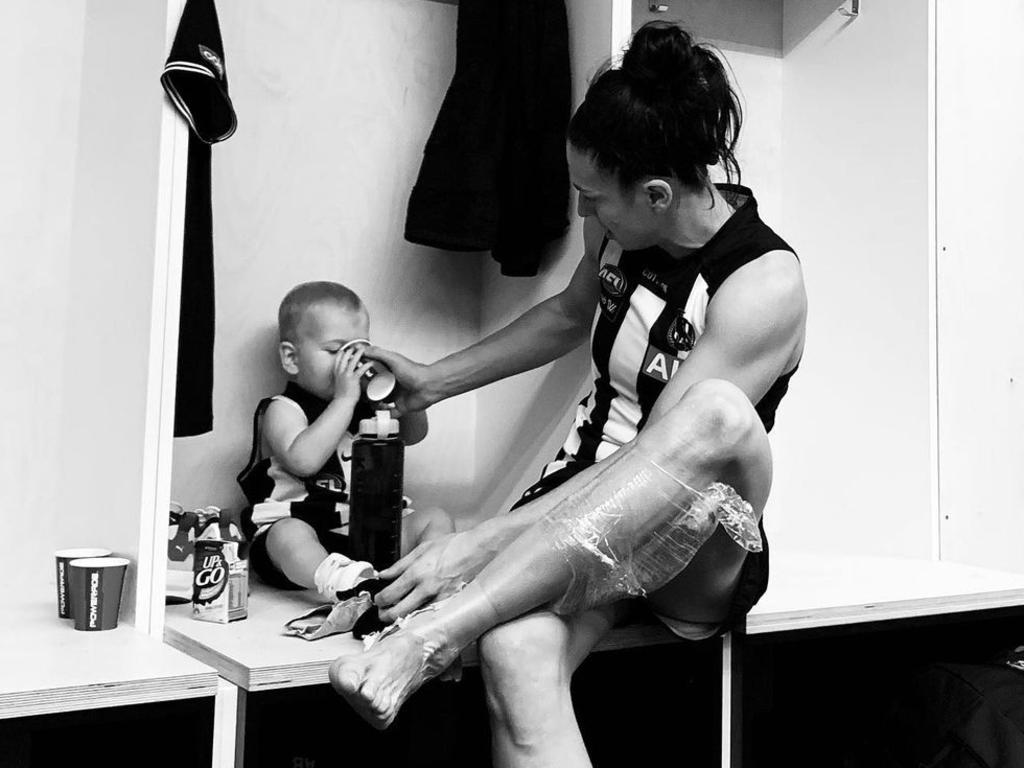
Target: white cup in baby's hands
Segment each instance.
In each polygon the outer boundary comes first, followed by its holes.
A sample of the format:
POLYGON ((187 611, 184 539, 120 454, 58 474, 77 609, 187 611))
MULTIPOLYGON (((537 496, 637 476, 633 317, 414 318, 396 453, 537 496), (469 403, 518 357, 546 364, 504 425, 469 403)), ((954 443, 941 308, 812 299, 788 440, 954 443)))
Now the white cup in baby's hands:
MULTIPOLYGON (((360 380, 361 390, 366 400, 374 403, 383 401, 394 391, 396 383, 396 377, 385 364, 377 360, 367 360, 368 365, 360 380)), ((339 350, 339 354, 343 354, 350 346, 360 349, 369 345, 370 341, 366 339, 355 339, 348 342, 339 350)))

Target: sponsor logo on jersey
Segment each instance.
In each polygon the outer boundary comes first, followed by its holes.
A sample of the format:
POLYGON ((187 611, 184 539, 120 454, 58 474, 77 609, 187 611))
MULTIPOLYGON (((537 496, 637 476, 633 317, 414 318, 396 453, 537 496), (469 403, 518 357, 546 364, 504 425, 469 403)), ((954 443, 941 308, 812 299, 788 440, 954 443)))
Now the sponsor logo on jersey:
POLYGON ((666 352, 648 344, 641 371, 644 375, 667 384, 679 367, 682 361, 670 352, 666 352))
POLYGON ((649 268, 644 268, 642 272, 643 278, 650 283, 652 287, 656 288, 660 293, 664 295, 668 293, 668 285, 660 279, 656 272, 655 272, 649 268))
POLYGON ((671 323, 666 334, 666 340, 669 347, 678 352, 688 352, 692 350, 696 340, 696 331, 693 325, 685 316, 684 311, 680 309, 671 323))
POLYGON ((605 264, 599 272, 599 279, 601 286, 600 304, 602 313, 610 321, 616 320, 626 303, 625 296, 628 288, 628 284, 622 271, 615 265, 605 264))
POLYGON ((220 57, 218 54, 209 48, 199 43, 198 48, 201 56, 209 62, 215 69, 219 78, 223 79, 224 75, 224 67, 220 57))

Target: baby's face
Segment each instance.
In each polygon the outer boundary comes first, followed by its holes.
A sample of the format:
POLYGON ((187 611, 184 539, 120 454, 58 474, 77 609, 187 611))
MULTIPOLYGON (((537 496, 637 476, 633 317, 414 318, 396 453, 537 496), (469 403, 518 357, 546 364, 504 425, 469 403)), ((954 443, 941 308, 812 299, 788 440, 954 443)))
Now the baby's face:
POLYGON ((358 339, 367 339, 369 332, 369 320, 365 309, 353 310, 331 303, 321 303, 307 309, 298 328, 298 339, 295 344, 298 369, 295 381, 302 387, 326 400, 333 398, 333 372, 337 357, 346 343, 358 339))

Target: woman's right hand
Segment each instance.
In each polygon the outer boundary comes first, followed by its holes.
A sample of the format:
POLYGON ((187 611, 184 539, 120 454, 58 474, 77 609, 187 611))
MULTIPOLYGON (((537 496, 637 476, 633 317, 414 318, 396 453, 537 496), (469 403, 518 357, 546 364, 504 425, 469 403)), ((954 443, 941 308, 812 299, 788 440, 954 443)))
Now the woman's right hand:
POLYGON ((386 365, 394 373, 398 384, 395 400, 397 415, 400 416, 406 413, 424 410, 439 399, 433 397, 429 387, 429 366, 411 360, 395 352, 371 345, 363 348, 363 354, 367 359, 378 360, 386 365))

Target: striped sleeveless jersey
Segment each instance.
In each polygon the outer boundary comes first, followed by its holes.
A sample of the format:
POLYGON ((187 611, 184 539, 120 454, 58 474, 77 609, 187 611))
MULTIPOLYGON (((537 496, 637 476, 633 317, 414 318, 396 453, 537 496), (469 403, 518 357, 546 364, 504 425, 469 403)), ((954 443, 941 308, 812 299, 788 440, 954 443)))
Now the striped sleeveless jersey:
MULTIPOLYGON (((769 251, 792 249, 759 218, 756 201, 748 188, 720 183, 718 187, 735 212, 705 245, 682 260, 674 259, 658 247, 623 253, 617 243, 606 240, 601 249, 599 278, 602 290, 591 331, 593 388, 577 409, 574 423, 558 457, 544 468, 544 477, 576 461, 586 466, 607 457, 638 434, 663 388, 683 363, 704 331, 707 308, 718 288, 732 272, 769 251)), ((772 428, 777 407, 795 369, 779 377, 755 407, 767 431, 772 428)))

